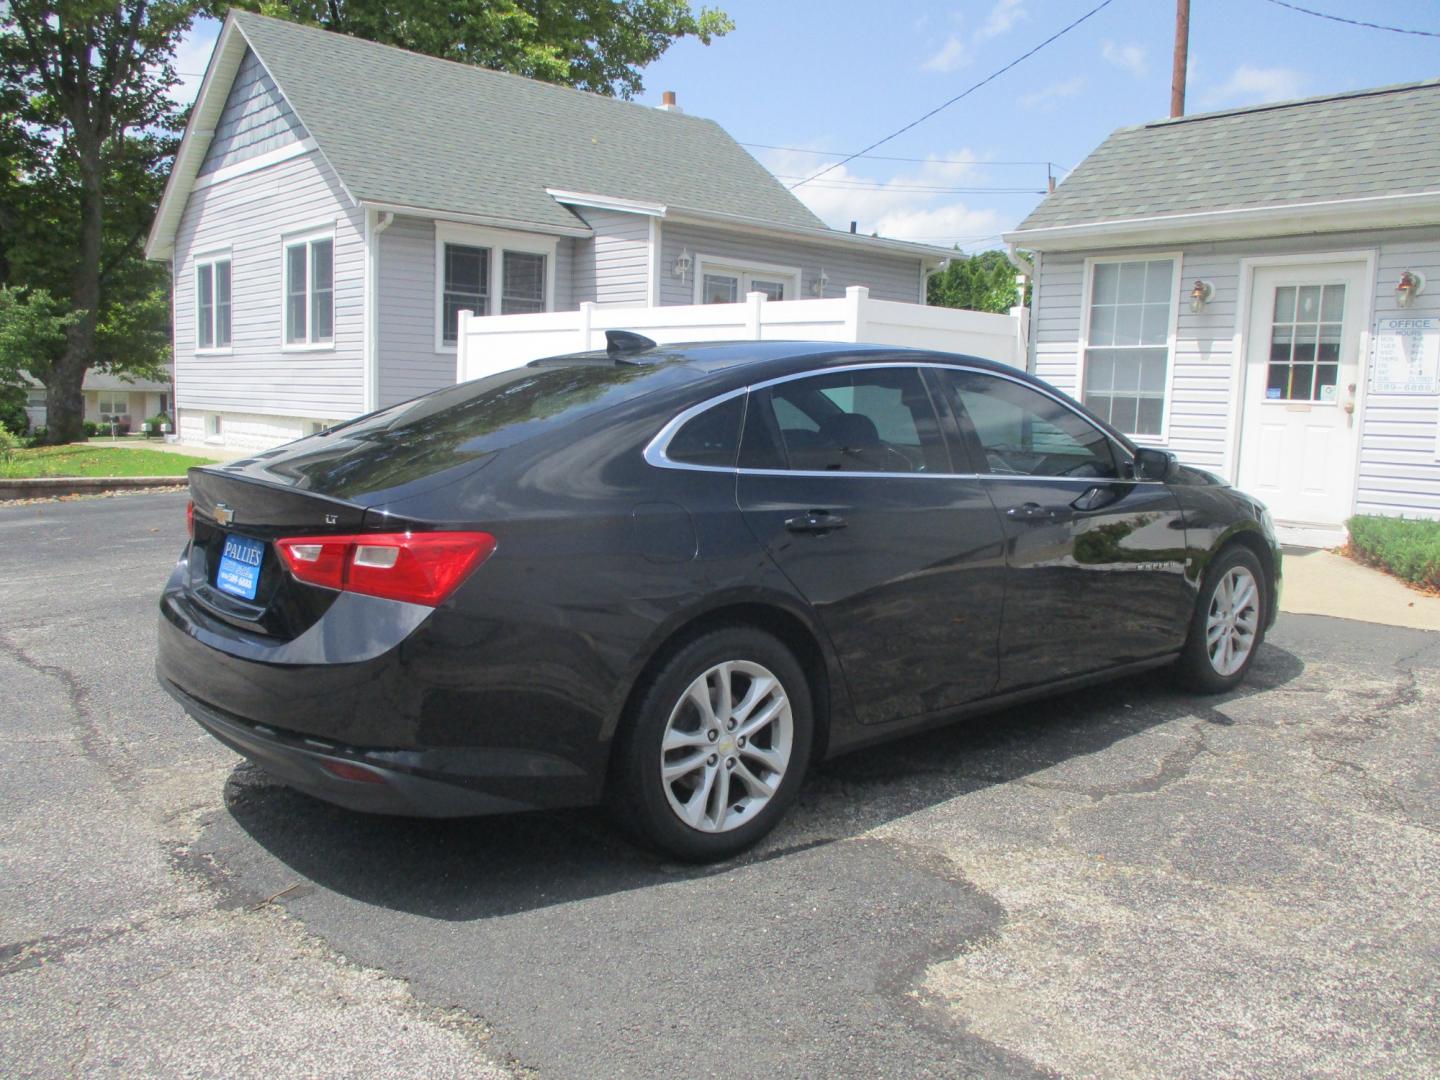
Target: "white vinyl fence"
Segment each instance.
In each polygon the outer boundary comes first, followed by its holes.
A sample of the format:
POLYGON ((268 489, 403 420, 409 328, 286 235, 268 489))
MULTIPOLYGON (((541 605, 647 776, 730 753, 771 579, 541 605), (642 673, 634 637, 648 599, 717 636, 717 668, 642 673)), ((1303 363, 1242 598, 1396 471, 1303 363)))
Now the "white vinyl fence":
POLYGON ((460 312, 457 378, 461 382, 521 366, 535 359, 572 352, 605 349, 605 330, 629 330, 662 343, 741 340, 810 340, 867 343, 924 348, 983 357, 1021 368, 1025 366, 1028 309, 1017 308, 1003 315, 870 299, 865 286, 848 287, 845 298, 769 302, 762 293, 751 293, 740 303, 690 306, 628 307, 583 303, 578 311, 482 317, 460 312))

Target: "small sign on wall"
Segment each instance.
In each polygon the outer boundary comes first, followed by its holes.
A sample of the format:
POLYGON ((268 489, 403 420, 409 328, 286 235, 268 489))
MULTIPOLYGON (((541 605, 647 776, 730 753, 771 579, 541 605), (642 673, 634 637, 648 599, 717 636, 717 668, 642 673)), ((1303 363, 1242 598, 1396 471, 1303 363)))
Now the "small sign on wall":
POLYGON ((1440 391, 1440 318, 1378 317, 1373 338, 1373 362, 1370 375, 1370 392, 1380 394, 1435 394, 1440 391))

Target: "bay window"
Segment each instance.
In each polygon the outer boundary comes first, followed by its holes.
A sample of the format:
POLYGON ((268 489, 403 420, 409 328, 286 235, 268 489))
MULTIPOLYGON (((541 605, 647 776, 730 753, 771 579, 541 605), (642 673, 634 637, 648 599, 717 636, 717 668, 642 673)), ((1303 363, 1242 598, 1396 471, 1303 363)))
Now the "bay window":
POLYGON ((1175 258, 1111 260, 1091 262, 1084 353, 1083 401, 1087 407, 1124 433, 1142 436, 1162 436, 1171 359, 1170 337, 1176 311, 1175 258))

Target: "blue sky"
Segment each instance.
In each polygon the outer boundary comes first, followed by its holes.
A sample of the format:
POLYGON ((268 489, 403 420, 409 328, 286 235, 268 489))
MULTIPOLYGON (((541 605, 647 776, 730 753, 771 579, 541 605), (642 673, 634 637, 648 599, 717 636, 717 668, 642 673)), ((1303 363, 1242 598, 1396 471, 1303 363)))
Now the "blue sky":
MULTIPOLYGON (((1006 64, 1094 6, 1100 0, 890 0, 705 0, 732 15, 737 29, 708 47, 684 40, 646 70, 643 102, 658 104, 662 90, 674 89, 684 110, 719 121, 741 143, 798 148, 782 151, 749 144, 750 151, 788 184, 804 176, 892 132, 1006 64)), ((1052 161, 1060 178, 1115 128, 1167 116, 1175 13, 1172 0, 1114 0, 1105 10, 989 85, 873 153, 918 161, 859 159, 796 191, 830 225, 843 228, 855 219, 863 231, 975 250, 992 246, 1038 202, 1052 161)), ((1440 76, 1440 39, 1399 35, 1333 23, 1258 0, 1193 0, 1187 112, 1219 109, 1440 76)), ((1348 17, 1440 32, 1440 5, 1431 0, 1407 5, 1380 5, 1367 0, 1296 0, 1304 6, 1348 17)), ((219 24, 199 23, 180 52, 180 71, 202 72, 219 24)))

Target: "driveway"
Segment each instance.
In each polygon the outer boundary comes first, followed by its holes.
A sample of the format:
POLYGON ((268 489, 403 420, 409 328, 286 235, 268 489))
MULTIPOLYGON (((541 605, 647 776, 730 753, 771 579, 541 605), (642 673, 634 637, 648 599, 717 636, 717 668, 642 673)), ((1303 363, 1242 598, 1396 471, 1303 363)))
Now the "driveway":
POLYGON ((597 1076, 1416 1076, 1440 1069, 1440 758, 1440 634, 1312 616, 1283 615, 1243 693, 1202 700, 1175 694, 1159 674, 999 714, 822 766, 789 819, 753 856, 706 870, 664 863, 618 839, 598 815, 582 811, 440 824, 359 817, 287 792, 206 737, 152 684, 154 597, 183 541, 183 496, 145 495, 0 509, 0 1071, 8 1074, 597 1076))

